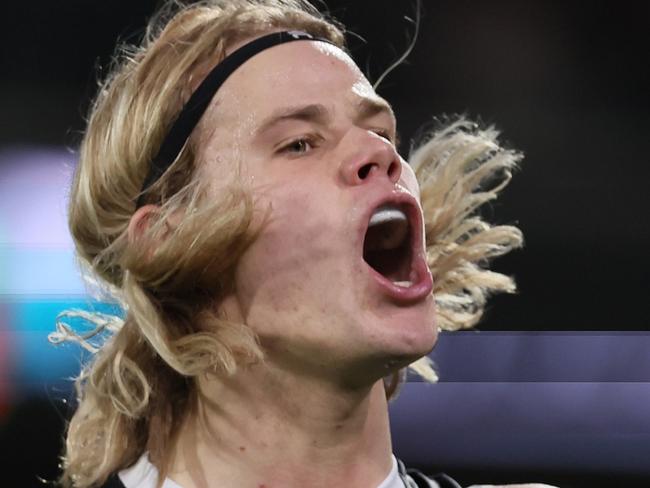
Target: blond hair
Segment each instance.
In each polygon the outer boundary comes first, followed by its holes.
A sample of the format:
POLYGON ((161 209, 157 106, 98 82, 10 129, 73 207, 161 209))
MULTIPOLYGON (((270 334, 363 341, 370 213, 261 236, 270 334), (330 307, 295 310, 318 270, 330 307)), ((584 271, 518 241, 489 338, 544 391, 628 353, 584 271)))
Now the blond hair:
POLYGON ((449 123, 442 129, 432 133, 427 141, 412 152, 410 161, 420 184, 426 234, 428 264, 434 276, 434 295, 436 299, 439 328, 450 331, 474 327, 482 316, 487 298, 491 293, 500 292, 514 293, 516 289, 513 278, 485 269, 490 259, 503 255, 523 244, 522 232, 514 226, 488 224, 477 212, 481 206, 497 198, 498 194, 511 180, 513 170, 522 157, 519 152, 502 148, 497 141, 498 133, 492 126, 484 129, 461 117, 449 123))
POLYGON ((79 405, 68 427, 62 481, 66 486, 89 487, 103 483, 110 474, 133 463, 145 449, 162 469, 167 465, 166 446, 171 442, 193 396, 195 376, 208 372, 232 374, 237 365, 263 357, 255 336, 244 324, 231 323, 218 314, 218 301, 229 289, 234 264, 253 237, 251 196, 240 186, 232 185, 215 201, 204 198, 207 190, 197 175, 197 130, 172 166, 147 194, 147 202, 157 203, 159 210, 151 215, 146 232, 134 241, 126 234, 149 164, 169 127, 199 80, 225 56, 225 49, 237 42, 276 29, 298 29, 329 40, 344 49, 344 33, 303 0, 213 0, 187 6, 171 2, 150 23, 140 48, 124 47, 111 74, 103 83, 91 109, 70 197, 69 224, 80 262, 118 299, 126 318, 86 315, 97 327, 80 337, 65 323, 65 319, 83 313, 73 311, 63 314, 51 341, 77 340, 94 353, 93 361, 84 368, 77 381, 79 405), (107 329, 114 334, 101 346, 91 340, 107 329), (179 222, 171 230, 168 222, 179 222))
MULTIPOLYGON (((156 152, 167 130, 201 77, 225 56, 226 47, 273 29, 299 29, 344 47, 343 31, 303 0, 213 0, 185 6, 172 2, 151 23, 140 48, 125 47, 91 108, 70 198, 69 223, 81 265, 116 299, 126 314, 123 318, 79 311, 64 312, 50 338, 54 342, 73 339, 95 354, 77 380, 78 408, 69 425, 61 480, 65 486, 90 487, 102 484, 110 474, 133 464, 145 450, 160 469, 160 483, 164 478, 170 452, 167 448, 195 396, 195 378, 204 373, 233 374, 238 366, 261 359, 263 354, 254 334, 246 325, 230 322, 219 314, 219 301, 232 287, 232 270, 255 234, 251 226, 254 205, 245 187, 234 184, 224 190, 217 200, 206 198, 206 188, 197 174, 200 124, 173 165, 147 194, 147 201, 159 205, 150 215, 146 231, 135 240, 129 238, 127 230, 152 157, 156 152), (66 322, 70 317, 81 316, 96 326, 88 334, 77 334, 66 322), (108 330, 108 340, 97 340, 108 330)), ((497 155, 494 131, 468 133, 463 121, 434 136, 412 158, 422 187, 430 265, 438 281, 436 291, 442 327, 447 328, 474 326, 490 291, 514 291, 511 279, 480 268, 480 263, 521 243, 517 229, 491 226, 472 216, 478 205, 493 198, 509 178, 509 171, 518 156, 505 150, 497 155), (477 190, 495 171, 506 170, 507 177, 504 184, 491 190, 477 190)), ((430 382, 437 377, 426 357, 411 367, 430 382)), ((404 374, 396 373, 386 383, 387 396, 394 396, 404 374)))

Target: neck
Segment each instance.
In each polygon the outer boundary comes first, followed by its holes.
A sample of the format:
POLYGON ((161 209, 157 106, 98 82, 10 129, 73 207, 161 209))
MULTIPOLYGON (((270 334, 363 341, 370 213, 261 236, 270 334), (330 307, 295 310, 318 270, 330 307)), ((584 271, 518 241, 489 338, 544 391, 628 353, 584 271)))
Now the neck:
POLYGON ((351 389, 318 379, 287 374, 267 362, 239 371, 234 377, 199 379, 196 406, 188 416, 181 430, 172 455, 169 477, 185 488, 237 487, 274 488, 350 486, 376 488, 391 470, 391 446, 386 397, 382 380, 364 388, 351 389))

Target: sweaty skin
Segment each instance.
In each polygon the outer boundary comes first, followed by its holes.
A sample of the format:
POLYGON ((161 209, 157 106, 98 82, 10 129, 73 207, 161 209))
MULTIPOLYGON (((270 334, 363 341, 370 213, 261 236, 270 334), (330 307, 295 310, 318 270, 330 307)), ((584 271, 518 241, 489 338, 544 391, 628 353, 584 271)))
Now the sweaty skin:
MULTIPOLYGON (((391 444, 386 399, 382 378, 431 351, 438 336, 429 274, 421 291, 406 298, 378 281, 362 258, 364 233, 373 210, 388 200, 408 203, 412 226, 422 219, 416 175, 394 150, 395 120, 389 105, 379 97, 348 55, 328 44, 310 41, 276 46, 251 58, 225 82, 199 126, 201 177, 209 179, 214 197, 234 182, 246 184, 256 198, 256 223, 262 230, 239 262, 235 278, 235 291, 218 305, 228 319, 244 322, 257 333, 266 356, 265 361, 240 369, 233 377, 204 376, 198 379, 198 397, 172 446, 168 477, 185 488, 275 488, 352 486, 360 488, 376 488, 391 470, 391 444)), ((155 206, 139 208, 131 222, 135 229, 155 206)), ((542 484, 477 485, 473 487, 549 488, 542 484)), ((424 260, 424 242, 414 242, 413 253, 424 260)))
POLYGON ((249 183, 257 200, 260 218, 266 209, 271 209, 260 236, 240 263, 236 279, 237 293, 223 306, 234 319, 241 318, 256 331, 266 346, 281 344, 283 361, 291 357, 307 366, 325 370, 330 377, 335 367, 348 380, 352 371, 359 371, 365 383, 367 374, 357 369, 359 360, 398 358, 407 363, 431 350, 435 342, 436 331, 432 296, 410 306, 396 305, 376 291, 361 255, 368 210, 391 192, 418 196, 417 182, 409 166, 398 156, 392 143, 396 126, 390 108, 360 120, 357 107, 364 101, 383 103, 354 63, 343 52, 328 44, 315 42, 296 42, 269 49, 249 60, 224 84, 208 117, 216 135, 207 144, 204 170, 208 179, 222 184, 229 165, 236 164, 244 181, 249 183), (267 125, 268 119, 279 112, 319 105, 323 113, 308 113, 267 125), (367 163, 375 165, 366 180, 358 180, 357 171, 367 163), (209 164, 217 153, 226 164, 209 164), (218 127, 229 127, 228 131, 220 132, 218 127))
MULTIPOLYGON (((407 202, 411 215, 411 227, 422 219, 416 175, 394 150, 395 120, 389 105, 379 97, 348 55, 328 44, 310 41, 276 46, 250 59, 225 82, 199 126, 201 177, 209 179, 215 197, 231 183, 243 183, 253 192, 260 234, 239 262, 235 278, 235 291, 218 305, 228 319, 244 322, 257 333, 266 356, 265 361, 240 369, 233 377, 204 376, 198 379, 198 397, 172 446, 168 477, 185 488, 275 488, 352 486, 360 488, 376 488, 391 470, 391 442, 383 378, 432 350, 438 336, 429 274, 420 293, 410 294, 408 299, 378 281, 362 258, 364 233, 373 210, 387 201, 407 202)), ((131 221, 135 229, 156 208, 150 205, 138 210, 131 221)), ((484 485, 480 487, 550 488, 542 484, 484 485)), ((414 242, 413 253, 424 260, 424 242, 414 242)))
MULTIPOLYGON (((267 359, 251 367, 241 368, 233 378, 202 377, 199 381, 199 402, 186 419, 173 449, 169 477, 184 487, 314 487, 349 486, 374 488, 390 473, 392 452, 383 377, 431 351, 437 339, 434 301, 430 291, 408 302, 392 296, 379 284, 362 257, 364 234, 372 211, 387 198, 408 200, 421 220, 415 175, 394 149, 395 119, 389 105, 377 95, 348 55, 324 42, 301 41, 272 47, 247 61, 222 86, 201 123, 201 177, 209 179, 215 196, 234 180, 246 184, 254 196, 259 236, 241 258, 235 274, 235 291, 219 305, 228 319, 246 322, 258 335, 267 359)), ((419 252, 424 253, 424 242, 419 242, 419 252)))

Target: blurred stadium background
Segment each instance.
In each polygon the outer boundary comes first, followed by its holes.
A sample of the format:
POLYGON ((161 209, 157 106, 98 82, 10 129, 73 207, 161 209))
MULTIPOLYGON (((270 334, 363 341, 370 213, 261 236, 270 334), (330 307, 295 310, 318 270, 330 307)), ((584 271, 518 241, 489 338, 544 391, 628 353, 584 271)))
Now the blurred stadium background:
MULTIPOLYGON (((419 40, 409 60, 389 75, 378 91, 396 107, 404 153, 422 126, 430 125, 433 115, 463 113, 499 127, 510 145, 526 152, 523 168, 499 201, 488 210, 497 222, 519 224, 526 236, 526 249, 496 261, 495 267, 517 277, 520 294, 494 298, 479 331, 444 335, 433 354, 443 382, 431 387, 412 381, 392 408, 395 450, 406 461, 426 469, 442 468, 466 483, 535 480, 571 487, 603 486, 650 487, 650 322, 648 315, 649 181, 650 85, 648 21, 650 6, 647 2, 442 1, 424 0, 419 40)), ((83 356, 75 346, 52 347, 47 341, 58 313, 71 307, 103 307, 89 299, 78 275, 65 220, 66 197, 85 114, 99 76, 107 70, 116 40, 136 42, 158 1, 38 1, 3 4, 3 27, 0 31, 0 456, 0 487, 42 486, 36 478, 55 479, 64 423, 72 396, 70 379, 78 372, 83 356)), ((404 50, 413 31, 414 1, 328 1, 331 12, 366 41, 351 36, 351 52, 373 79, 404 50)))

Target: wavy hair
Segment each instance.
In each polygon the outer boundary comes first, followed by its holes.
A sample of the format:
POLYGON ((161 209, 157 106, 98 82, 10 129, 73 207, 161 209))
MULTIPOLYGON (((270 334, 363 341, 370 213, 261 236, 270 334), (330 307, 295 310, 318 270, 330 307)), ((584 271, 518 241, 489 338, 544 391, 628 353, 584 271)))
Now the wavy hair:
MULTIPOLYGON (((513 278, 487 269, 490 260, 523 245, 523 235, 519 229, 510 225, 491 225, 478 213, 481 207, 497 198, 500 192, 511 180, 513 171, 523 156, 520 152, 502 147, 498 141, 498 132, 492 127, 483 128, 462 116, 439 123, 439 128, 431 131, 411 151, 409 162, 414 170, 420 186, 425 226, 427 261, 434 278, 434 296, 436 301, 439 329, 449 331, 474 327, 483 315, 487 298, 492 294, 501 292, 514 293, 516 288, 513 278)), ((434 382, 438 379, 429 358, 425 356, 408 366, 429 381, 434 382)))
POLYGON ((128 227, 149 166, 169 127, 194 88, 214 65, 224 58, 227 46, 274 29, 297 29, 327 39, 345 49, 343 31, 304 0, 209 0, 189 5, 170 1, 150 23, 139 47, 125 46, 120 50, 109 75, 101 84, 90 113, 70 196, 69 224, 81 266, 117 300, 124 312, 124 318, 70 311, 61 315, 51 341, 75 340, 94 353, 92 361, 84 368, 76 382, 79 405, 68 426, 61 482, 64 486, 89 487, 103 483, 110 474, 133 463, 147 449, 164 476, 167 459, 166 447, 172 440, 195 392, 195 378, 202 373, 233 374, 237 366, 263 357, 255 335, 243 324, 231 323, 219 313, 218 303, 231 285, 234 264, 254 236, 252 198, 243 186, 234 182, 216 198, 207 198, 207 188, 198 176, 200 124, 172 166, 147 194, 147 203, 157 203, 159 210, 151 214, 146 231, 135 240, 128 237, 128 227), (96 328, 80 336, 65 322, 76 316, 89 320, 96 328), (107 330, 110 337, 99 345, 96 340, 107 330))
MULTIPOLYGON (((190 5, 171 2, 150 22, 140 47, 122 47, 91 108, 70 196, 69 223, 81 268, 124 310, 122 316, 71 310, 60 315, 51 342, 76 341, 93 353, 92 361, 84 367, 77 380, 78 407, 69 424, 63 461, 62 485, 83 488, 101 485, 111 473, 132 465, 145 450, 160 469, 160 482, 164 480, 170 445, 196 393, 196 376, 207 373, 232 375, 238 367, 264 358, 254 333, 245 324, 233 323, 219 313, 219 303, 232 285, 232 274, 239 257, 254 238, 252 197, 242 185, 234 182, 216 198, 207 198, 208 189, 198 176, 200 135, 206 129, 199 125, 174 163, 147 194, 147 202, 159 206, 150 215, 146 230, 137 239, 129 238, 127 230, 150 163, 170 125, 200 79, 224 57, 227 46, 273 29, 298 29, 325 38, 345 49, 343 29, 304 0, 208 0, 190 5), (94 325, 91 331, 81 335, 69 325, 76 316, 94 325)), ((429 264, 436 278, 436 296, 442 329, 472 327, 480 317, 489 292, 514 291, 513 280, 483 268, 486 261, 521 244, 519 230, 505 226, 492 227, 475 215, 477 207, 494 198, 510 179, 510 170, 521 156, 498 148, 494 130, 481 131, 460 120, 435 134, 410 157, 422 188, 429 264), (497 187, 482 189, 498 173, 502 178, 497 187)), ((410 367, 430 382, 437 379, 431 363, 424 357, 410 367)), ((392 398, 405 377, 403 370, 385 379, 387 397, 392 398)))

